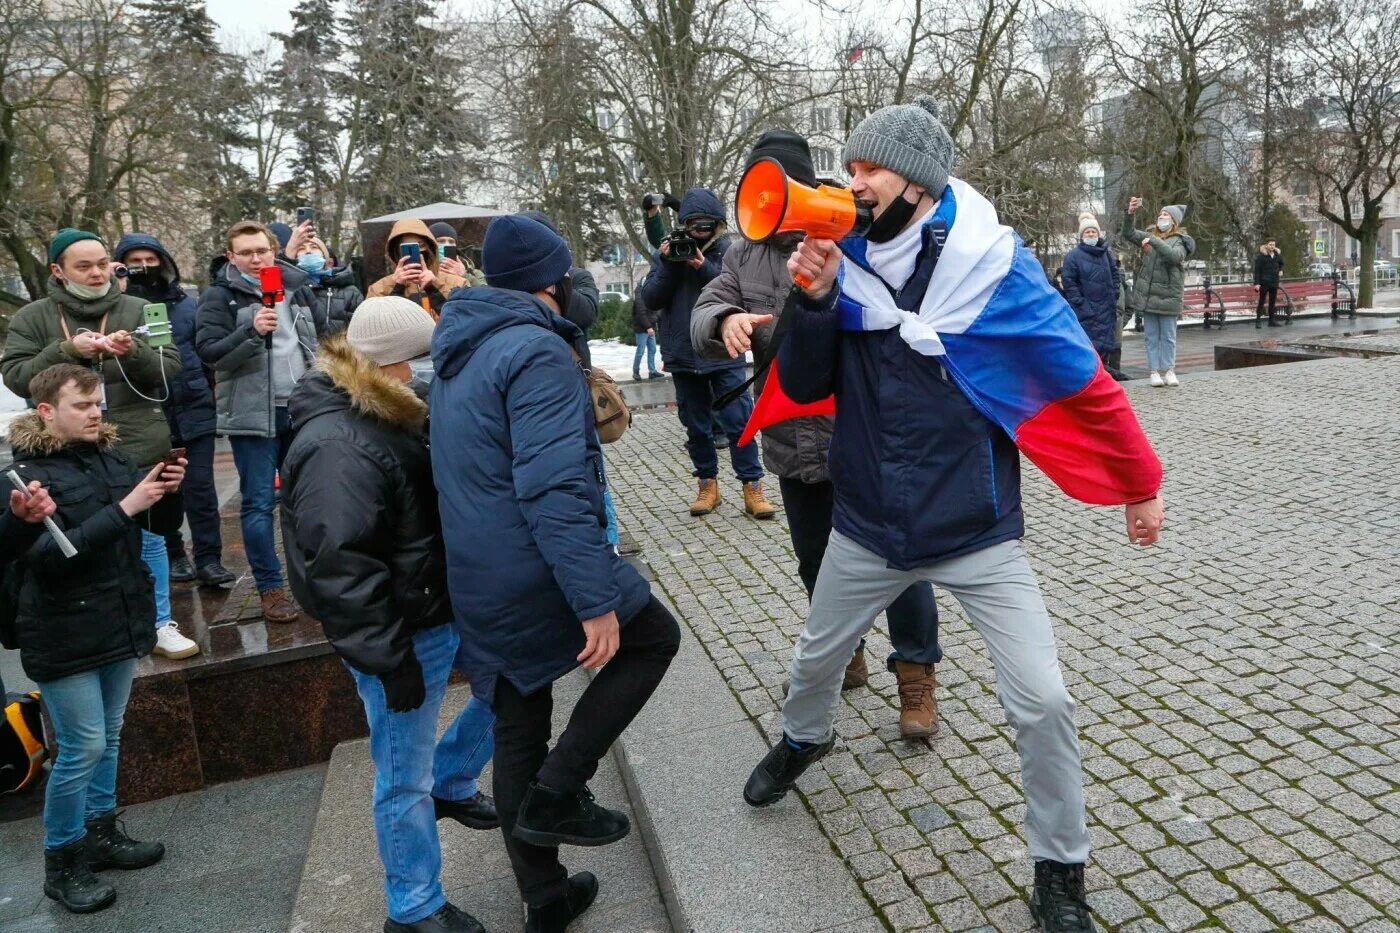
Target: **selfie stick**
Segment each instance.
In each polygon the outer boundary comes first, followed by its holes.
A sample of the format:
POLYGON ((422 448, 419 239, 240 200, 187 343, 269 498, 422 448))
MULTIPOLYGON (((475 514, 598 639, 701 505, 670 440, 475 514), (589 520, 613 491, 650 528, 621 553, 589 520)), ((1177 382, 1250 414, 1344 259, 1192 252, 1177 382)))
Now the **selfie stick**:
MULTIPOLYGON (((45 517, 43 521, 48 531, 52 535, 65 557, 71 558, 77 555, 77 550, 58 525, 53 521, 52 517, 45 517)), ((9 470, 7 474, 14 487, 28 498, 33 498, 31 493, 21 478, 14 470, 9 470)))

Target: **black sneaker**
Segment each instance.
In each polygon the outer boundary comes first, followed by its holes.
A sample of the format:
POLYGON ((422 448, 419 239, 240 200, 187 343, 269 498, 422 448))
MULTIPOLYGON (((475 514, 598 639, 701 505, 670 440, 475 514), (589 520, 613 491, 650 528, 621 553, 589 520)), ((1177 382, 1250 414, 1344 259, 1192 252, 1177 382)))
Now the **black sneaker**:
POLYGON ((188 582, 194 580, 196 575, 194 570, 187 557, 182 556, 170 559, 169 571, 171 582, 188 582))
POLYGON ((455 801, 433 797, 436 820, 452 819, 469 828, 479 830, 495 829, 499 827, 499 819, 493 799, 489 795, 479 792, 472 797, 455 801))
POLYGON ((512 834, 517 839, 536 846, 551 847, 565 844, 590 847, 609 844, 624 838, 630 832, 630 822, 625 814, 599 806, 586 786, 577 794, 568 794, 556 791, 538 782, 531 782, 521 805, 512 834))
POLYGON ((744 788, 744 799, 750 805, 756 807, 768 806, 782 799, 808 767, 817 762, 829 752, 834 744, 834 739, 799 750, 792 747, 784 736, 779 740, 753 771, 744 788))
POLYGON ((1042 933, 1093 933, 1097 928, 1092 918, 1086 899, 1083 864, 1066 864, 1045 860, 1035 862, 1035 880, 1030 907, 1042 933))
POLYGON ((234 583, 237 579, 235 575, 229 571, 217 560, 197 567, 196 574, 201 585, 208 586, 224 586, 234 583))
POLYGON ((411 924, 402 924, 387 918, 383 927, 384 933, 487 933, 485 928, 475 917, 448 903, 426 918, 411 924))
POLYGON ((93 872, 112 868, 126 870, 142 869, 155 864, 163 858, 165 851, 163 844, 155 842, 140 842, 129 837, 125 832, 117 811, 110 811, 102 816, 86 821, 88 858, 93 872))
POLYGON ((110 906, 116 899, 115 888, 95 877, 88 860, 87 841, 84 837, 58 849, 45 849, 45 894, 73 913, 92 913, 110 906))
POLYGON ((651 372, 647 378, 653 380, 659 379, 663 379, 667 378, 666 374, 658 372, 651 372))
POLYGON ((538 908, 530 907, 527 912, 526 933, 564 933, 571 922, 579 917, 593 904, 598 892, 598 882, 592 873, 583 871, 568 878, 568 893, 564 897, 538 908))

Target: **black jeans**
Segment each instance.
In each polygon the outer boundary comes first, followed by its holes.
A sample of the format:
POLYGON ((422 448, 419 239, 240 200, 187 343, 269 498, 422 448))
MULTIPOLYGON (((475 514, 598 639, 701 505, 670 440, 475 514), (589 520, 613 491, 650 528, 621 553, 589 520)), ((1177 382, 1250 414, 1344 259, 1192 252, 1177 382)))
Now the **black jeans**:
MULTIPOLYGON (((185 513, 191 532, 195 568, 221 561, 222 554, 219 507, 214 478, 215 435, 210 435, 193 440, 174 440, 173 446, 186 446, 188 463, 184 482, 181 488, 185 513)), ((172 560, 186 555, 182 535, 178 531, 166 537, 167 552, 172 560)))
MULTIPOLYGON (((815 586, 832 528, 834 489, 831 482, 808 483, 780 476, 779 483, 791 538, 798 561, 798 572, 810 598, 815 586)), ((887 669, 893 672, 896 661, 936 665, 943 657, 938 641, 938 616, 932 588, 927 582, 919 582, 906 589, 886 610, 893 651, 887 660, 887 669)))
POLYGON ((505 843, 521 894, 529 906, 540 907, 567 894, 567 872, 560 862, 557 847, 541 847, 524 843, 511 836, 528 784, 535 779, 555 790, 572 793, 581 790, 597 771, 598 763, 656 690, 679 646, 680 632, 675 618, 654 596, 636 616, 621 625, 619 650, 585 688, 553 750, 548 749, 552 712, 552 685, 524 697, 505 677, 498 678, 493 707, 496 717, 492 785, 505 843))
POLYGON ((1256 321, 1262 318, 1266 300, 1268 308, 1268 316, 1271 321, 1275 319, 1278 286, 1259 286, 1256 308, 1256 321))

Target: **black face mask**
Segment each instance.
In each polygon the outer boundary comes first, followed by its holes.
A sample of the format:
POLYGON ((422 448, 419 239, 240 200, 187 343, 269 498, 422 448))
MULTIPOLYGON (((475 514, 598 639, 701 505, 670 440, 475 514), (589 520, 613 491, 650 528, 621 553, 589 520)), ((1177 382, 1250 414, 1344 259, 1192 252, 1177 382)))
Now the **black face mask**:
POLYGON ((128 272, 126 293, 139 297, 153 300, 166 293, 165 284, 161 276, 159 267, 131 266, 128 272))
POLYGON ((885 243, 896 237, 906 226, 912 218, 917 207, 917 202, 910 202, 904 196, 910 186, 908 182, 900 194, 872 223, 865 236, 868 241, 876 243, 885 243))
POLYGON ((572 290, 571 273, 567 273, 555 285, 554 296, 561 316, 566 316, 571 300, 572 290))

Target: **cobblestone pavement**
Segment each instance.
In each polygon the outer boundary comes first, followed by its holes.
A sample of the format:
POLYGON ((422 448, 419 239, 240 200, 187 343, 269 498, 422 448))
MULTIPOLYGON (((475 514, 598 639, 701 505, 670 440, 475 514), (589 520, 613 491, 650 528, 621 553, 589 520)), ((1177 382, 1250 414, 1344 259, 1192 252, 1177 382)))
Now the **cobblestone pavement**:
MULTIPOLYGON (((1400 445, 1396 441, 1400 362, 1339 360, 1186 378, 1178 391, 1134 387, 1130 394, 1166 465, 1167 536, 1145 552, 1126 545, 1121 510, 1093 509, 1068 501, 1030 465, 1025 468, 1026 542, 1057 626, 1062 666, 1078 707, 1094 853, 1088 875, 1092 903, 1103 926, 1120 930, 1379 931, 1400 929, 1400 584, 1400 445)), ((844 694, 838 716, 839 747, 800 785, 807 805, 892 929, 1022 931, 1033 926, 1024 898, 1030 883, 1017 755, 995 695, 991 662, 954 600, 939 594, 946 659, 938 668, 942 730, 930 744, 904 742, 896 731, 898 696, 892 674, 872 675, 871 687, 844 694)), ((644 413, 608 455, 620 520, 639 540, 662 585, 751 716, 773 736, 791 647, 807 607, 784 523, 747 520, 736 479, 721 477, 725 501, 718 514, 692 520, 685 509, 694 489, 675 414, 644 413)), ((872 658, 889 650, 883 619, 871 639, 872 658)))

